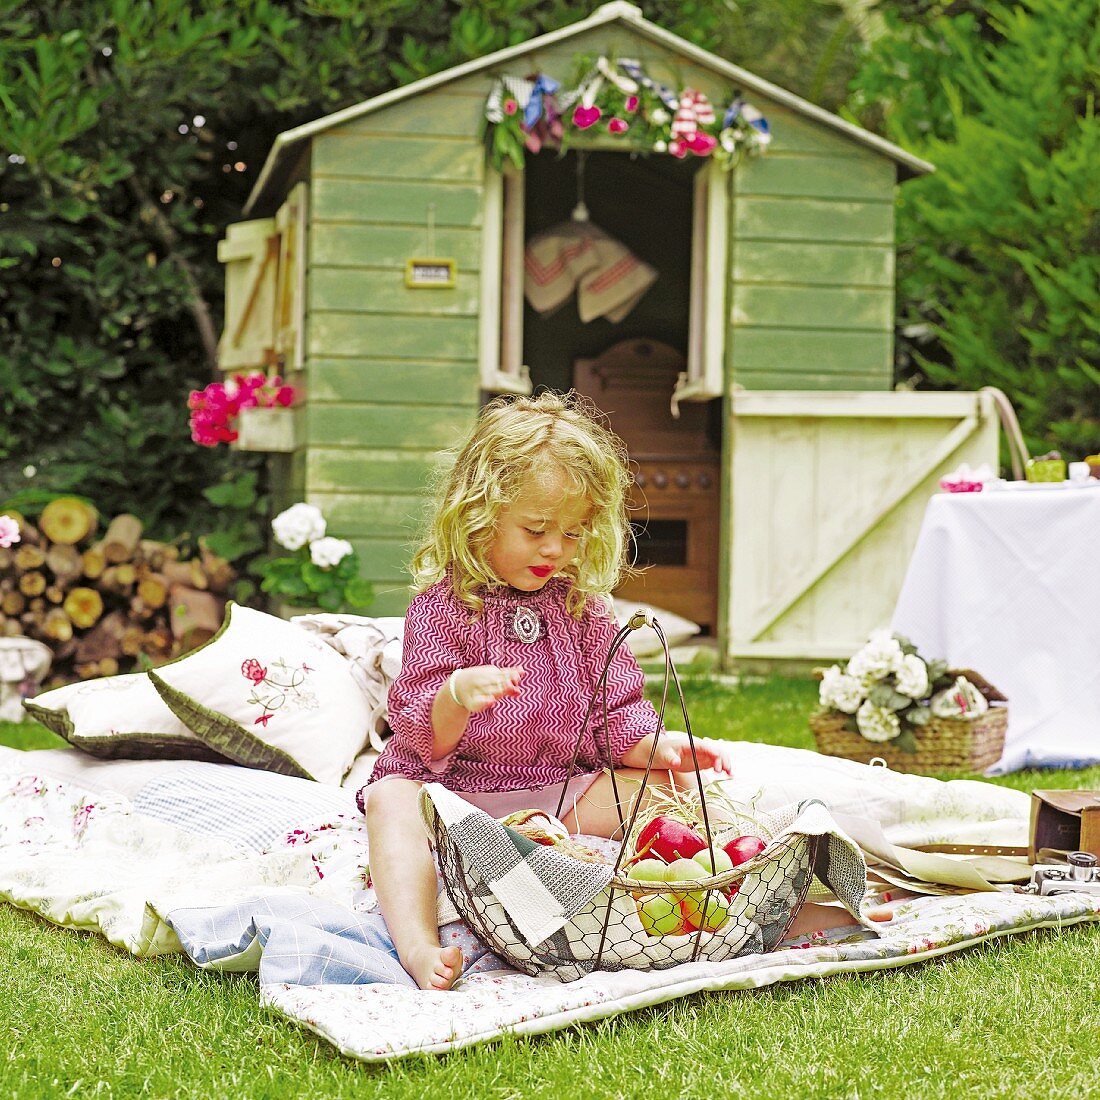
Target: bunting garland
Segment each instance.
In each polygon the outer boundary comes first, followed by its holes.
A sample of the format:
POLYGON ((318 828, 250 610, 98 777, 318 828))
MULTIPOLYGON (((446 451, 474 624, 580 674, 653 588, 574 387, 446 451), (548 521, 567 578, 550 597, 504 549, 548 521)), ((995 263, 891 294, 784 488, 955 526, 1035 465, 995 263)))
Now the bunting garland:
POLYGON ((620 138, 632 149, 667 154, 680 158, 690 155, 716 158, 728 169, 744 154, 763 153, 772 136, 762 113, 735 93, 719 120, 711 100, 700 90, 685 87, 678 93, 650 76, 636 59, 613 60, 602 57, 581 59, 580 77, 572 87, 563 88, 559 81, 541 72, 522 79, 504 75, 495 79, 485 106, 485 132, 494 164, 499 168, 507 159, 522 168, 526 152, 536 153, 544 147, 565 148, 571 136, 585 131, 602 132, 620 138))

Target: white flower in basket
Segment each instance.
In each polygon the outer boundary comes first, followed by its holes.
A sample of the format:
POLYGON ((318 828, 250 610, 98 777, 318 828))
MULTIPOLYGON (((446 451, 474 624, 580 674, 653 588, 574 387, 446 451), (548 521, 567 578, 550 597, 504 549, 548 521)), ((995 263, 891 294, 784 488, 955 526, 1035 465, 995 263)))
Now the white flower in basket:
POLYGON ((897 738, 901 732, 901 722, 896 713, 887 707, 877 706, 868 699, 861 704, 856 713, 856 722, 859 732, 865 739, 878 742, 884 742, 897 738))
POLYGON ((841 671, 838 665, 824 671, 819 696, 821 704, 827 708, 838 710, 846 714, 855 714, 863 700, 863 689, 861 681, 841 671))
POLYGON ((946 663, 939 660, 925 661, 908 639, 884 629, 873 633, 866 644, 844 666, 834 665, 822 672, 819 699, 823 711, 844 714, 846 728, 872 742, 892 742, 907 753, 918 749, 913 731, 927 724, 932 717, 974 718, 988 710, 988 702, 979 690, 962 676, 947 674, 946 663))
POLYGON ((886 631, 875 631, 870 637, 866 645, 849 660, 846 675, 862 681, 867 687, 897 671, 901 666, 905 655, 898 638, 886 631))
POLYGON ((927 696, 930 686, 928 667, 920 657, 914 653, 905 655, 896 674, 896 687, 898 692, 913 699, 920 699, 927 696))

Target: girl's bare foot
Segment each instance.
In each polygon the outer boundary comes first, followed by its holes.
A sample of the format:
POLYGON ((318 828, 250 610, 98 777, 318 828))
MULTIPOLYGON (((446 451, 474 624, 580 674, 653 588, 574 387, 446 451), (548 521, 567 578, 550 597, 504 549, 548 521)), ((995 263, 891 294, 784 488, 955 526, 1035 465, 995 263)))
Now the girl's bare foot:
POLYGON ((407 960, 402 960, 406 969, 421 989, 445 991, 450 989, 458 979, 461 973, 463 960, 461 950, 456 946, 442 947, 429 944, 417 949, 407 960))

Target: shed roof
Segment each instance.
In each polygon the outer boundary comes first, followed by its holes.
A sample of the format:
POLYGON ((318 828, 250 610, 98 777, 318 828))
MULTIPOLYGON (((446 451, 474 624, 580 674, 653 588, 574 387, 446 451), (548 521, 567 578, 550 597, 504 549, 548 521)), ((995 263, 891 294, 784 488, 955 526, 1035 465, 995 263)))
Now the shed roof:
POLYGON ((902 180, 934 171, 933 165, 868 130, 860 128, 782 88, 699 47, 645 19, 637 6, 624 0, 613 0, 582 20, 514 46, 508 47, 389 91, 352 106, 281 133, 276 138, 244 208, 246 216, 278 195, 298 147, 318 134, 443 85, 511 61, 522 56, 602 26, 621 22, 642 36, 678 52, 749 91, 762 95, 898 163, 902 180))

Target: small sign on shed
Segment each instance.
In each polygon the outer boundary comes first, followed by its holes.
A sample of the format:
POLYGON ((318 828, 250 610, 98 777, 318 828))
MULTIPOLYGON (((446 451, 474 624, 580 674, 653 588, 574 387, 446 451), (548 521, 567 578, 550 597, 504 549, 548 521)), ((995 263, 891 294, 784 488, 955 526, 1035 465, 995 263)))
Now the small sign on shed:
POLYGON ((456 260, 448 258, 432 258, 428 259, 410 259, 406 261, 405 283, 407 287, 416 289, 449 288, 456 286, 456 260))

